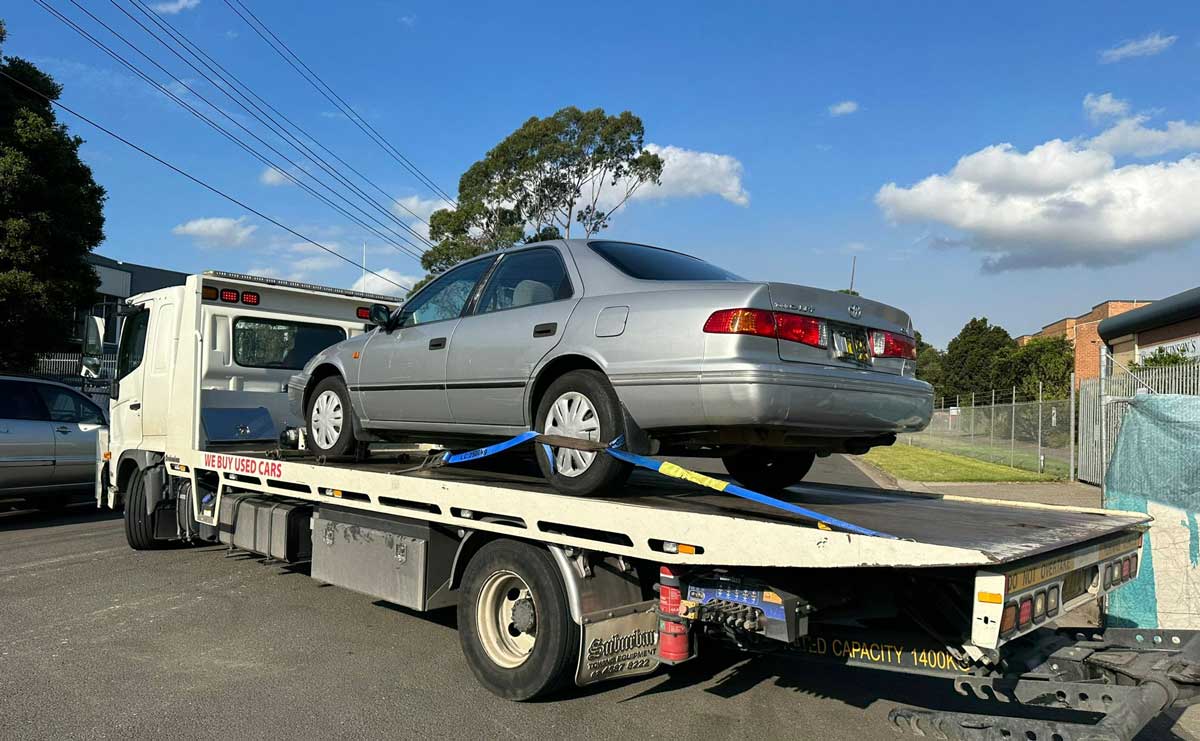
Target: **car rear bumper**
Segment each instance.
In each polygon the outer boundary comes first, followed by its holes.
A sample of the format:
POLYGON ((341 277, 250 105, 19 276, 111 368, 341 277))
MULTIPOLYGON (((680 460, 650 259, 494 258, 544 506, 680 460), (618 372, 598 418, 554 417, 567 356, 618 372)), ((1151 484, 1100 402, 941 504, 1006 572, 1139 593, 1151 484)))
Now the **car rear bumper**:
POLYGON ((635 419, 644 429, 683 428, 764 427, 785 428, 804 435, 858 437, 917 431, 930 423, 933 395, 930 384, 908 377, 851 369, 812 367, 801 370, 785 365, 781 367, 704 371, 690 377, 613 379, 615 389, 635 419))

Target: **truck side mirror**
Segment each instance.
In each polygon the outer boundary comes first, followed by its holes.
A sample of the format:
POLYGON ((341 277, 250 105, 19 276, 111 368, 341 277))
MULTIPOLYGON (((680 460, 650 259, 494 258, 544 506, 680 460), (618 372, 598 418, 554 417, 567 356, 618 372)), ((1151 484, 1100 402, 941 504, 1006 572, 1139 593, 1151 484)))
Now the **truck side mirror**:
POLYGON ((88 315, 84 319, 83 336, 81 350, 81 367, 80 374, 86 378, 96 378, 101 375, 103 364, 103 340, 105 324, 104 319, 88 315))
POLYGON ((384 304, 376 303, 371 305, 370 309, 369 318, 370 323, 380 327, 389 332, 393 329, 391 317, 391 310, 384 304))

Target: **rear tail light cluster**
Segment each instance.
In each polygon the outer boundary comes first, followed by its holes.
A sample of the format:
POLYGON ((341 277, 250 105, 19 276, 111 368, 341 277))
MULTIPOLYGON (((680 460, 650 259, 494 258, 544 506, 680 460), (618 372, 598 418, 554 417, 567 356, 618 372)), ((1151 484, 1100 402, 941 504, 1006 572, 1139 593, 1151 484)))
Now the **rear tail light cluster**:
POLYGON ((361 320, 370 320, 370 311, 369 307, 357 307, 356 312, 356 317, 361 320))
POLYGON ((715 311, 705 323, 703 331, 707 333, 724 334, 745 334, 776 338, 800 343, 820 348, 828 347, 828 328, 825 321, 811 317, 759 309, 739 308, 715 311))
POLYGON ((1104 585, 1105 589, 1117 586, 1136 577, 1138 569, 1138 554, 1133 554, 1106 565, 1104 569, 1104 585))
POLYGON ((205 300, 219 300, 225 303, 241 303, 250 306, 257 306, 260 302, 260 296, 257 292, 247 291, 239 291, 235 289, 227 288, 219 289, 213 286, 204 286, 202 289, 202 298, 205 300))
POLYGON ((907 336, 883 330, 872 330, 870 335, 872 354, 876 357, 887 357, 915 360, 917 356, 917 349, 915 340, 907 336))

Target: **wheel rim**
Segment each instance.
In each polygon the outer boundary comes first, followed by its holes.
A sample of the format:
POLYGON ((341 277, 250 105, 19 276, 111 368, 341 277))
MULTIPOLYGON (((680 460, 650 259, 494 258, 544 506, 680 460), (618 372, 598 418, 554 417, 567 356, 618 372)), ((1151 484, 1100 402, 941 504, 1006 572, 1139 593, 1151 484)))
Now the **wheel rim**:
MULTIPOLYGON (((601 440, 601 432, 599 418, 594 406, 588 398, 580 393, 572 391, 560 395, 550 407, 543 430, 548 435, 558 435, 597 442, 601 440)), ((586 472, 596 458, 597 452, 582 451, 559 447, 553 449, 556 473, 568 477, 576 477, 586 472)))
POLYGON ((343 426, 343 409, 340 397, 334 390, 325 390, 318 396, 313 405, 311 415, 311 430, 317 446, 323 449, 331 449, 340 436, 343 426))
POLYGON ((502 668, 513 669, 524 663, 532 652, 536 642, 536 609, 531 590, 523 579, 512 571, 502 570, 491 574, 481 588, 477 602, 476 624, 481 646, 492 661, 502 668))

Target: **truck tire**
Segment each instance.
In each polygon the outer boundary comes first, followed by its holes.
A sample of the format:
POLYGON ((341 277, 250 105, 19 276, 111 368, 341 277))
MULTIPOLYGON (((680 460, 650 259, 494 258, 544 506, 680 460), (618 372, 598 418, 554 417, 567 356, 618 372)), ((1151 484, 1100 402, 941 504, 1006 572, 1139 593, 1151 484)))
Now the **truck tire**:
POLYGON ((467 662, 478 681, 494 694, 510 700, 526 701, 552 694, 573 681, 579 653, 580 629, 571 617, 565 588, 558 567, 547 549, 516 541, 496 540, 482 547, 470 561, 464 573, 457 611, 460 640, 467 662))
MULTIPOLYGON (((625 433, 624 415, 618 398, 606 376, 597 370, 575 370, 564 374, 549 385, 539 402, 535 418, 535 429, 542 433, 584 438, 606 443, 625 433)), ((631 465, 602 452, 577 452, 551 448, 556 461, 552 467, 540 445, 535 455, 543 475, 558 492, 574 496, 587 496, 613 493, 625 482, 632 470, 631 465)))
POLYGON ((782 490, 801 481, 811 468, 815 459, 815 454, 810 451, 790 449, 776 449, 748 448, 733 454, 725 455, 722 459, 729 474, 746 488, 762 492, 774 492, 782 490))
POLYGON ((347 388, 339 376, 333 375, 321 380, 312 391, 305 418, 308 447, 314 454, 333 457, 353 456, 357 445, 354 434, 353 410, 347 388))
POLYGON ((155 538, 153 517, 146 514, 146 502, 144 477, 140 468, 131 474, 126 484, 124 495, 124 523, 126 538, 130 547, 135 550, 151 550, 165 548, 168 541, 155 538))

